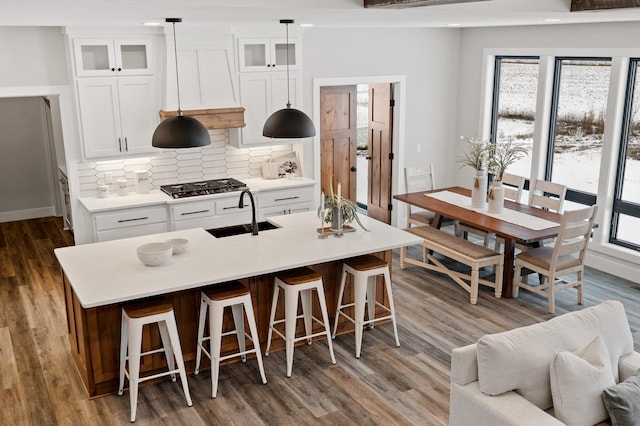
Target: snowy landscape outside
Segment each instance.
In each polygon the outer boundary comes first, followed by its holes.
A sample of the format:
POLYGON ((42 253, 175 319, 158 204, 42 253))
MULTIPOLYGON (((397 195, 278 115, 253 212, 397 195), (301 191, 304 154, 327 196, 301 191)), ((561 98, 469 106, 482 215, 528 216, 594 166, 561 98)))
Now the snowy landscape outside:
MULTIPOLYGON (((609 85, 610 61, 563 61, 559 92, 553 165, 553 181, 565 184, 570 188, 596 194, 601 163, 604 123, 609 85)), ((512 137, 519 146, 532 150, 539 66, 537 60, 502 60, 500 78, 499 115, 497 136, 499 142, 512 137)), ((640 84, 636 84, 634 94, 636 101, 632 116, 632 129, 629 138, 623 187, 623 200, 640 203, 640 115, 638 105, 640 101, 640 84)), ((640 245, 640 219, 621 214, 619 225, 618 238, 640 245)), ((531 157, 527 156, 511 166, 508 172, 529 177, 531 173, 531 157)))

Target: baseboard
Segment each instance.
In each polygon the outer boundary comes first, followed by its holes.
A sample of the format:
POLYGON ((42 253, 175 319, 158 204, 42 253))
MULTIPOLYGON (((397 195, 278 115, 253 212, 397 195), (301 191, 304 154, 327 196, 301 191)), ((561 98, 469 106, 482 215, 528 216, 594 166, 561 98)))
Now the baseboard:
POLYGON ((49 207, 44 207, 32 209, 10 211, 8 212, 0 212, 0 222, 9 222, 21 220, 25 220, 45 217, 54 216, 56 215, 55 206, 47 206, 49 207))
POLYGON ((634 282, 638 282, 640 275, 638 271, 640 268, 640 257, 635 253, 627 253, 631 250, 620 248, 607 248, 591 243, 588 250, 585 261, 585 265, 618 277, 634 282))

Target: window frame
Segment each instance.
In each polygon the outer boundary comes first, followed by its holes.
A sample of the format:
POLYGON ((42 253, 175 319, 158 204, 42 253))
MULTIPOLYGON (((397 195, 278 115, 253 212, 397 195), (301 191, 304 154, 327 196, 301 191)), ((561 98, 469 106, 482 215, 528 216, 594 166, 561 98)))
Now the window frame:
MULTIPOLYGON (((634 101, 634 94, 636 82, 640 85, 638 69, 640 66, 640 58, 629 58, 629 65, 626 86, 619 150, 616 169, 616 173, 614 191, 614 199, 612 205, 611 221, 608 241, 610 243, 634 250, 640 251, 640 244, 636 244, 623 240, 617 238, 620 214, 640 218, 640 204, 623 200, 622 195, 626 165, 626 158, 628 150, 628 141, 632 118, 632 109, 634 101)), ((640 98, 635 100, 640 103, 640 98)))
MULTIPOLYGON (((555 56, 554 61, 553 82, 551 94, 551 98, 549 128, 544 175, 544 179, 548 181, 552 180, 554 150, 555 148, 556 128, 558 108, 562 62, 566 60, 577 61, 607 61, 612 62, 613 58, 609 56, 555 56)), ((565 199, 569 201, 590 206, 597 203, 597 193, 590 193, 568 187, 565 199)))
MULTIPOLYGON (((506 59, 537 60, 539 64, 541 59, 540 55, 495 55, 494 58, 493 81, 492 88, 492 98, 491 115, 489 139, 490 144, 495 145, 497 141, 497 131, 499 114, 500 82, 502 60, 506 59)), ((529 190, 530 177, 525 177, 524 189, 529 190)), ((491 181, 494 177, 490 174, 491 181)))

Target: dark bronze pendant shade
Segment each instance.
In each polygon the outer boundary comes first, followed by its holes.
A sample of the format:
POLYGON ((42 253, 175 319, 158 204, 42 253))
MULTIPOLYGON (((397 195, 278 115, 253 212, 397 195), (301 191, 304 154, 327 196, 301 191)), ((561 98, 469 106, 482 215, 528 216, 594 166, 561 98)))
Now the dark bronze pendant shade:
POLYGON ((175 23, 183 20, 180 18, 167 18, 166 21, 173 24, 174 45, 174 53, 176 61, 176 74, 178 109, 178 115, 164 120, 157 127, 154 132, 152 139, 152 146, 159 148, 189 148, 205 146, 211 143, 210 135, 205 127, 199 121, 194 118, 182 115, 180 104, 180 97, 177 58, 177 51, 175 33, 175 23))
POLYGON ((160 148, 184 148, 199 147, 209 145, 211 141, 208 131, 199 121, 192 117, 181 115, 168 118, 161 122, 155 130, 152 139, 152 146, 160 148))
POLYGON ((292 108, 288 105, 287 107, 277 111, 270 116, 265 123, 263 129, 263 136, 275 138, 303 138, 315 136, 315 128, 311 119, 302 111, 292 108))
POLYGON ((287 55, 286 59, 287 79, 287 101, 286 108, 278 110, 269 117, 266 121, 263 128, 263 136, 274 138, 303 138, 312 137, 316 134, 314 125, 311 119, 303 112, 297 109, 291 108, 289 88, 289 56, 288 25, 296 21, 289 19, 283 19, 279 22, 286 25, 286 51, 287 55))

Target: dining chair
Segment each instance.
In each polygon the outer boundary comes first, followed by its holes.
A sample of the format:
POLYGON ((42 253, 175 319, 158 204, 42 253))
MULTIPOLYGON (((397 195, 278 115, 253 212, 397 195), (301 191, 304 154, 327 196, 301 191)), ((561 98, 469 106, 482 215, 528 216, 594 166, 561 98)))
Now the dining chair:
POLYGON ((546 246, 529 249, 516 255, 513 283, 513 297, 517 299, 520 287, 548 298, 548 313, 555 313, 555 292, 570 288, 576 288, 578 292, 578 304, 583 304, 583 283, 585 254, 590 238, 597 209, 596 205, 587 208, 565 212, 562 216, 559 232, 554 246, 546 246), (526 282, 526 275, 521 278, 521 272, 524 267, 544 277, 539 285, 531 285, 526 282), (567 275, 576 273, 576 280, 567 280, 567 275))
MULTIPOLYGON (((537 179, 533 179, 530 184, 528 205, 559 213, 561 213, 565 199, 567 190, 567 186, 562 184, 537 179)), ((496 237, 494 249, 499 252, 502 244, 504 244, 504 239, 496 237)), ((523 251, 529 250, 532 246, 524 244, 516 243, 516 249, 523 251)), ((541 240, 537 245, 542 245, 545 243, 541 240)), ((553 242, 550 240, 548 243, 553 242)))
MULTIPOLYGON (((431 190, 435 188, 434 168, 431 163, 428 167, 406 167, 404 171, 405 173, 405 189, 407 193, 431 190)), ((433 212, 418 208, 407 203, 407 227, 416 226, 432 225, 435 215, 433 212)), ((449 219, 445 219, 441 226, 457 226, 457 222, 449 219)))
POLYGON ((558 213, 561 213, 567 190, 567 186, 557 183, 543 180, 533 179, 531 182, 529 192, 529 205, 558 213))
MULTIPOLYGON (((505 189, 504 194, 504 198, 514 201, 519 203, 522 197, 523 190, 525 181, 525 177, 504 172, 502 181, 505 189)), ((492 238, 493 234, 477 228, 461 223, 458 225, 458 236, 468 240, 468 234, 477 235, 483 239, 483 244, 487 249, 492 238)), ((495 245, 495 250, 498 251, 501 243, 496 238, 495 245)))

